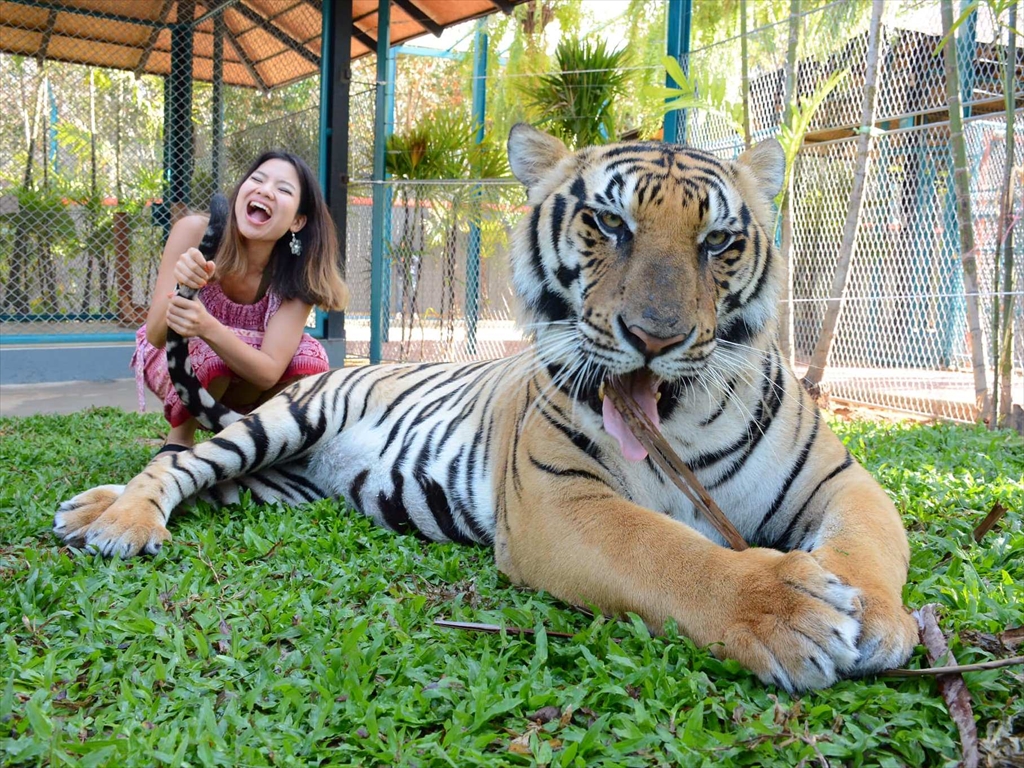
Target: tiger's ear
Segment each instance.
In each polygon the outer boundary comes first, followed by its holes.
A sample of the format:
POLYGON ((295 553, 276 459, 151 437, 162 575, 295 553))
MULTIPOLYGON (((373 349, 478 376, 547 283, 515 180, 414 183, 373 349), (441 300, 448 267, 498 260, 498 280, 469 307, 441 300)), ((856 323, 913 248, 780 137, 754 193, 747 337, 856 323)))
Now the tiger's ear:
POLYGON ((785 155, 781 145, 775 138, 764 140, 747 150, 738 157, 736 162, 749 170, 757 184, 757 191, 769 202, 775 198, 781 189, 784 181, 785 167, 785 155))
POLYGON ((534 128, 528 124, 520 122, 513 126, 510 132, 507 145, 510 166, 514 175, 530 190, 556 167, 560 161, 571 154, 567 147, 558 139, 534 128))

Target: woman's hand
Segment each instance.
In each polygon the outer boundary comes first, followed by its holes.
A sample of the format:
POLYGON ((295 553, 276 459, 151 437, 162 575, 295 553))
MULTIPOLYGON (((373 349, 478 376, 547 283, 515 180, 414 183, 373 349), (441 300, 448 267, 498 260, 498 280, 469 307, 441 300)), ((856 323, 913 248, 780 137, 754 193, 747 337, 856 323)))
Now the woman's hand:
POLYGON ((197 248, 191 247, 179 257, 174 269, 174 276, 178 284, 198 290, 204 287, 215 271, 215 263, 207 260, 197 248))
POLYGON ((217 321, 208 313, 204 305, 199 300, 189 300, 175 294, 171 294, 166 316, 167 326, 186 338, 197 337, 206 338, 217 321))

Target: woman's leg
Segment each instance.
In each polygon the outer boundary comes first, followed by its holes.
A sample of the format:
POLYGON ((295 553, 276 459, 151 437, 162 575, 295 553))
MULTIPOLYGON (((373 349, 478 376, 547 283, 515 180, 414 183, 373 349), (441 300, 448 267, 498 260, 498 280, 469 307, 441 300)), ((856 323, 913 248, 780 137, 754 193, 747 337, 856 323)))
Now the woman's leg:
MULTIPOLYGON (((190 448, 195 444, 195 433, 200 423, 194 418, 189 418, 186 422, 170 429, 165 444, 190 448)), ((229 377, 218 377, 211 380, 207 389, 218 402, 225 394, 231 381, 229 377)))
POLYGON ((216 397, 229 407, 254 406, 262 404, 291 384, 303 377, 299 376, 293 376, 280 381, 268 390, 261 390, 245 381, 235 381, 231 383, 221 397, 216 397))

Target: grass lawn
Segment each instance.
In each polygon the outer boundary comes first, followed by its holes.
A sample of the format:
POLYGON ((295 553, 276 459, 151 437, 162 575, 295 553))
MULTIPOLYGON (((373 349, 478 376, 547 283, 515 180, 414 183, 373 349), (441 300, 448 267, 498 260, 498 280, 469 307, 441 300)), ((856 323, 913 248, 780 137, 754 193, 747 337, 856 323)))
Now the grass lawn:
MULTIPOLYGON (((959 757, 958 735, 932 678, 883 678, 841 682, 829 690, 795 698, 761 684, 734 663, 719 661, 672 631, 653 639, 640 621, 592 618, 545 595, 512 587, 496 570, 488 549, 432 545, 381 530, 336 502, 322 502, 298 508, 201 508, 172 519, 173 540, 156 558, 108 561, 63 549, 49 531, 57 502, 97 484, 126 481, 146 463, 161 432, 161 418, 103 409, 72 415, 0 420, 0 762, 6 765, 526 765, 813 765, 953 766, 959 757), (436 617, 537 629, 536 636, 478 634, 437 628, 436 617), (571 639, 548 636, 544 630, 573 633, 571 639)), ((993 657, 956 634, 968 630, 991 633, 1024 623, 1024 445, 1019 436, 961 427, 838 421, 834 426, 851 450, 885 485, 902 511, 913 551, 907 604, 940 603, 941 623, 961 664, 993 657), (978 546, 972 529, 998 500, 1011 511, 978 546)), ((1024 729, 1024 667, 967 674, 983 743, 1009 756, 1024 729)), ((910 666, 925 664, 920 649, 910 666)))

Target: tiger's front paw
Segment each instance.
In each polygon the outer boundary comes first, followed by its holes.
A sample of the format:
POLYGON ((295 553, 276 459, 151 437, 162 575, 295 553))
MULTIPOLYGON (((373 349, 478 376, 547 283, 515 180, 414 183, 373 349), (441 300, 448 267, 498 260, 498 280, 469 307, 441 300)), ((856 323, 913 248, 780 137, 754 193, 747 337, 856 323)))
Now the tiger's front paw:
POLYGON ((857 643, 860 657, 851 674, 856 676, 867 675, 902 666, 910 656, 918 642, 919 634, 916 622, 899 600, 865 590, 862 598, 863 612, 861 619, 862 629, 857 643))
POLYGON ((737 580, 731 622, 726 632, 723 653, 749 667, 763 682, 772 683, 790 692, 827 687, 853 670, 861 654, 856 645, 861 629, 859 592, 825 570, 805 552, 782 553, 767 549, 753 549, 737 554, 743 561, 742 576, 737 580))
POLYGON ((84 531, 118 499, 127 487, 123 485, 104 485, 87 490, 60 504, 54 518, 54 531, 64 542, 74 546, 84 546, 84 531))
POLYGON ((54 532, 66 543, 108 556, 130 557, 142 552, 154 555, 171 536, 163 524, 163 516, 155 506, 137 505, 123 499, 125 486, 108 485, 98 487, 82 493, 61 504, 54 519, 54 532))

